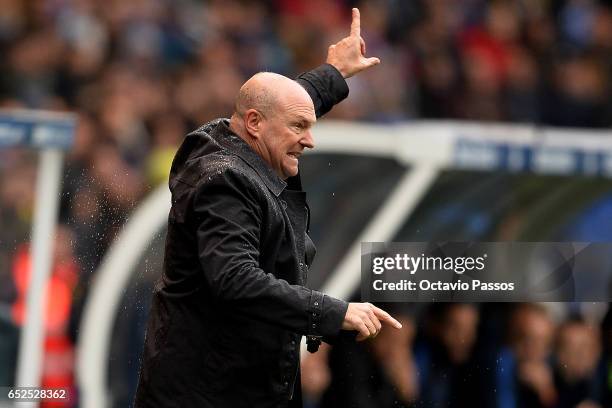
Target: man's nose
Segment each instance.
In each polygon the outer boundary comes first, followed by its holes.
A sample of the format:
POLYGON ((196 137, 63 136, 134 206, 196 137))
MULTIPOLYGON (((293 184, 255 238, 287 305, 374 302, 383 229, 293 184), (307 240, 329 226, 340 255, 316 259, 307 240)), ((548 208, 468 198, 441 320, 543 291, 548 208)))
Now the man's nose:
POLYGON ((312 133, 310 129, 309 129, 304 132, 302 139, 300 139, 300 144, 305 147, 307 148, 311 148, 311 149, 315 147, 314 140, 312 133))

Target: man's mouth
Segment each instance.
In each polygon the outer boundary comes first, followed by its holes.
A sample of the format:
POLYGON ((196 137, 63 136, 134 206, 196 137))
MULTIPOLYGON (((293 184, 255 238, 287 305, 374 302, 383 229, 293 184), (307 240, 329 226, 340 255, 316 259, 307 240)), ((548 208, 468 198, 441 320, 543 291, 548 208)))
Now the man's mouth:
POLYGON ((289 152, 288 155, 292 157, 297 160, 298 160, 301 154, 300 152, 289 152))

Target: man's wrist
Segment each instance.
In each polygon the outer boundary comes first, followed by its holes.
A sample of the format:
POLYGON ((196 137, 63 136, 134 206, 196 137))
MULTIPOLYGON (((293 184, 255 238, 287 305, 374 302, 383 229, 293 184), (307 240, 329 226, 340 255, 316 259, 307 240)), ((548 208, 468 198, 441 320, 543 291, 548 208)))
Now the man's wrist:
POLYGON ((338 73, 344 79, 348 78, 348 72, 344 71, 342 67, 337 65, 332 62, 326 62, 326 64, 334 68, 338 73))

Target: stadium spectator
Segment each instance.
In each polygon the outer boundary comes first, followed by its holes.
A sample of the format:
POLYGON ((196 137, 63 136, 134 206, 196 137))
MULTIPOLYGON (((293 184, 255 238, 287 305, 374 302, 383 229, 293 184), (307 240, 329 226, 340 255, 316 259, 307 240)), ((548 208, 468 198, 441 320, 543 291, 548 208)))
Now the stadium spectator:
POLYGON ((495 389, 497 396, 497 406, 501 408, 526 407, 554 407, 557 402, 558 395, 554 382, 553 369, 550 362, 555 326, 547 311, 543 306, 536 304, 520 304, 513 310, 509 323, 509 349, 504 349, 500 352, 497 370, 497 383, 495 389))
MULTIPOLYGON (((73 293, 78 277, 78 264, 74 256, 72 244, 74 240, 72 231, 67 226, 62 226, 57 230, 54 242, 53 263, 50 279, 46 289, 48 294, 45 319, 44 356, 42 371, 41 386, 47 388, 64 388, 74 390, 74 347, 69 337, 68 329, 73 293)), ((23 326, 25 319, 25 307, 30 276, 32 258, 28 246, 21 246, 17 252, 12 269, 13 277, 17 295, 11 311, 14 323, 19 327, 23 326)), ((43 406, 58 406, 52 404, 43 406)))
MULTIPOLYGON (((342 341, 335 345, 329 353, 329 361, 331 372, 331 380, 319 403, 312 406, 323 408, 343 406, 356 408, 383 407, 409 407, 416 399, 419 392, 418 387, 417 370, 412 350, 416 327, 412 316, 404 310, 391 304, 383 305, 402 323, 403 329, 398 331, 383 330, 377 337, 367 342, 342 341)), ((316 376, 317 372, 307 372, 305 376, 316 376)), ((309 401, 316 401, 311 393, 309 401)), ((322 390, 317 389, 314 397, 322 390)))
POLYGON ((600 335, 599 329, 580 319, 570 319, 559 327, 556 338, 555 355, 555 383, 558 395, 558 402, 555 406, 559 408, 582 407, 600 407, 603 400, 601 378, 598 371, 601 352, 600 335))
POLYGON ((426 318, 424 335, 417 343, 415 350, 415 357, 419 379, 419 397, 417 405, 432 407, 444 405, 451 407, 480 406, 484 396, 482 391, 478 389, 480 378, 475 362, 474 347, 476 342, 479 319, 479 312, 476 306, 472 304, 454 303, 456 304, 433 304, 426 318))

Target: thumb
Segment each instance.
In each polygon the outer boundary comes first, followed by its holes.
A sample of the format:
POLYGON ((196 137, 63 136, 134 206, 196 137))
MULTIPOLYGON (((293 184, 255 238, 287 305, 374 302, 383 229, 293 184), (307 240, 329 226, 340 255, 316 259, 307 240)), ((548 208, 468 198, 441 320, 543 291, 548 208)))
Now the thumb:
POLYGON ((368 58, 364 58, 362 62, 366 67, 371 67, 380 64, 380 59, 376 57, 372 57, 368 58))

